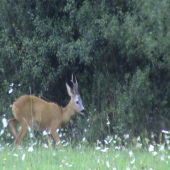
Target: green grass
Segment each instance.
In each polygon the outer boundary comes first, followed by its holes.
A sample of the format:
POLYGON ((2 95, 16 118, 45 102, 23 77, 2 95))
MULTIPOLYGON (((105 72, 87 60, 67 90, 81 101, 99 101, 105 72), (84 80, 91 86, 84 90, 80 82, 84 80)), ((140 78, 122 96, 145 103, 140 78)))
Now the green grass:
POLYGON ((61 149, 57 149, 53 150, 49 148, 45 148, 42 146, 35 148, 30 153, 27 148, 15 150, 12 146, 5 146, 5 148, 1 148, 0 153, 0 169, 5 170, 56 170, 63 169, 68 170, 66 169, 81 170, 103 170, 107 169, 114 170, 145 170, 143 169, 150 170, 158 170, 162 169, 167 170, 169 169, 169 159, 170 155, 169 151, 164 150, 162 151, 158 151, 156 156, 153 156, 153 153, 146 150, 130 150, 132 149, 116 150, 111 148, 105 152, 103 152, 100 150, 96 150, 96 148, 88 147, 74 148, 74 149, 68 146, 61 149))

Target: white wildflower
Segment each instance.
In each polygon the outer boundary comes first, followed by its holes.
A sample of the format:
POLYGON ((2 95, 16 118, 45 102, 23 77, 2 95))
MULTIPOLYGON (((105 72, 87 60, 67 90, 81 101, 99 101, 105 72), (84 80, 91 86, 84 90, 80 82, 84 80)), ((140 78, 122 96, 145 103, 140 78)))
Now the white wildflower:
POLYGON ((161 161, 165 160, 165 158, 163 154, 161 157, 161 161))
POLYGON ((136 146, 136 148, 139 149, 141 149, 142 145, 142 143, 138 143, 137 141, 136 146))
POLYGON ((169 151, 170 149, 170 145, 166 148, 168 148, 169 151))
POLYGON ((154 146, 153 145, 149 145, 149 149, 148 147, 149 152, 155 151, 154 150, 154 146))
POLYGON ((101 141, 97 140, 97 145, 100 145, 101 143, 101 141))
POLYGON ((105 140, 108 142, 106 143, 112 143, 110 142, 114 139, 112 137, 108 135, 105 140))
POLYGON ((59 141, 55 144, 58 145, 62 144, 61 143, 61 141, 59 141))
POLYGON ((31 132, 30 134, 29 132, 30 138, 32 138, 34 137, 34 134, 31 132))
POLYGON ((105 148, 103 149, 99 150, 102 152, 107 152, 109 148, 105 148))
MULTIPOLYGON (((170 135, 168 134, 163 135, 165 136, 165 139, 169 139, 170 137, 170 135)), ((169 133, 170 133, 170 132, 169 131, 169 133)))
POLYGON ((97 163, 100 163, 100 158, 98 158, 97 163))
POLYGON ((110 125, 110 121, 107 121, 107 125, 110 125))
POLYGON ((7 133, 7 137, 11 137, 11 134, 9 133, 7 133))
POLYGON ((108 145, 108 144, 107 140, 104 140, 105 144, 108 145))
POLYGON ((31 129, 28 125, 28 131, 31 132, 31 129))
POLYGON ((139 135, 137 138, 137 141, 140 141, 141 139, 139 135))
POLYGON ((106 164, 109 169, 110 167, 109 160, 108 162, 107 160, 106 164))
POLYGON ((4 134, 4 129, 2 129, 0 135, 4 134))
POLYGON ((96 150, 100 150, 101 148, 100 147, 96 147, 96 150))
POLYGON ((154 155, 152 156, 156 156, 157 154, 157 152, 155 151, 151 153, 154 155))
POLYGON ((162 130, 162 133, 166 134, 170 134, 170 132, 165 130, 162 130))
POLYGON ((164 145, 160 145, 159 147, 159 151, 163 151, 164 149, 164 145))
POLYGON ((22 150, 22 147, 20 146, 19 145, 18 149, 22 150))
POLYGON ((31 145, 28 149, 28 152, 33 152, 33 147, 31 145))
POLYGON ((43 144, 45 148, 48 148, 48 145, 45 143, 43 144))
POLYGON ((50 135, 52 133, 45 131, 47 130, 43 131, 43 136, 50 135))
POLYGON ((26 160, 25 159, 26 154, 23 154, 22 157, 22 161, 26 160))
POLYGON ((84 129, 85 134, 87 131, 87 129, 84 129))
POLYGON ((114 138, 109 138, 111 139, 107 142, 111 143, 111 142, 113 139, 114 138))
POLYGON ((133 158, 133 160, 129 163, 134 164, 135 160, 135 158, 133 158))
POLYGON ((115 149, 118 150, 122 147, 119 146, 115 146, 115 149))
POLYGON ((8 120, 5 118, 2 119, 3 127, 6 128, 8 124, 8 120))
POLYGON ((129 138, 129 134, 124 134, 124 138, 127 139, 129 138))
POLYGON ((14 156, 17 157, 18 157, 18 154, 15 153, 14 156))
POLYGON ((11 94, 13 91, 13 89, 11 88, 8 93, 11 94))
POLYGON ((68 146, 69 142, 67 142, 62 145, 64 146, 68 146))
POLYGON ((82 142, 85 142, 86 140, 85 136, 84 138, 83 136, 82 142))
POLYGON ((62 144, 66 142, 67 141, 63 140, 61 142, 62 144))
POLYGON ((131 151, 129 151, 129 156, 132 157, 133 156, 133 152, 131 151))
POLYGON ((43 136, 46 136, 48 133, 45 131, 43 131, 43 136))
POLYGON ((14 85, 14 83, 12 83, 11 82, 10 87, 13 87, 14 85))
POLYGON ((166 143, 168 146, 170 142, 169 139, 166 138, 166 143))

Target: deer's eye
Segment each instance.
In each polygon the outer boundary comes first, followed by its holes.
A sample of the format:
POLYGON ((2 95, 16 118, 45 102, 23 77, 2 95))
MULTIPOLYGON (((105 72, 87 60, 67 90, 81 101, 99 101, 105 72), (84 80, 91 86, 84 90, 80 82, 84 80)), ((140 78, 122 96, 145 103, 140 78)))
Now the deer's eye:
POLYGON ((76 101, 76 104, 79 104, 79 101, 76 101))

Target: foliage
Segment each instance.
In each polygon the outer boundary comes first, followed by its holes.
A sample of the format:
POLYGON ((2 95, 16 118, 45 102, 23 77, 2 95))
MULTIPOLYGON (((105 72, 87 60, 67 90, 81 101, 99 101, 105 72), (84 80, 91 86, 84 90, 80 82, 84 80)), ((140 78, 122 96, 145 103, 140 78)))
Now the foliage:
MULTIPOLYGON (((89 135, 91 141, 95 141, 99 138, 103 138, 109 133, 122 133, 126 132, 133 133, 138 129, 138 123, 141 122, 151 114, 163 116, 170 119, 169 109, 170 103, 170 97, 169 93, 170 85, 169 79, 170 69, 170 54, 169 50, 170 28, 169 18, 170 14, 170 5, 169 1, 150 0, 146 1, 132 0, 128 1, 122 0, 111 1, 105 0, 92 1, 86 0, 59 0, 41 1, 1 0, 0 5, 0 81, 0 109, 1 115, 6 114, 8 118, 12 116, 10 106, 21 94, 34 94, 59 104, 65 106, 68 100, 65 85, 65 81, 69 82, 72 73, 78 77, 80 92, 88 114, 82 119, 77 118, 69 125, 73 128, 82 129, 89 124, 89 135), (89 117, 90 122, 86 122, 89 117), (107 125, 108 120, 111 123, 107 125)), ((85 133, 81 132, 81 136, 85 133)))

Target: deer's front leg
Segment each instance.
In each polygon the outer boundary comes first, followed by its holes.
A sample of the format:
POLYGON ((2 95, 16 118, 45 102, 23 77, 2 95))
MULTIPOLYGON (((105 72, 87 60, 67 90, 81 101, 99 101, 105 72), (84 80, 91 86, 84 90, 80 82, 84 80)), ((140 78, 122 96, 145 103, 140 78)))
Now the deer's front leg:
POLYGON ((61 148, 62 145, 60 140, 59 135, 56 129, 54 130, 51 131, 51 132, 57 146, 58 144, 61 148))

